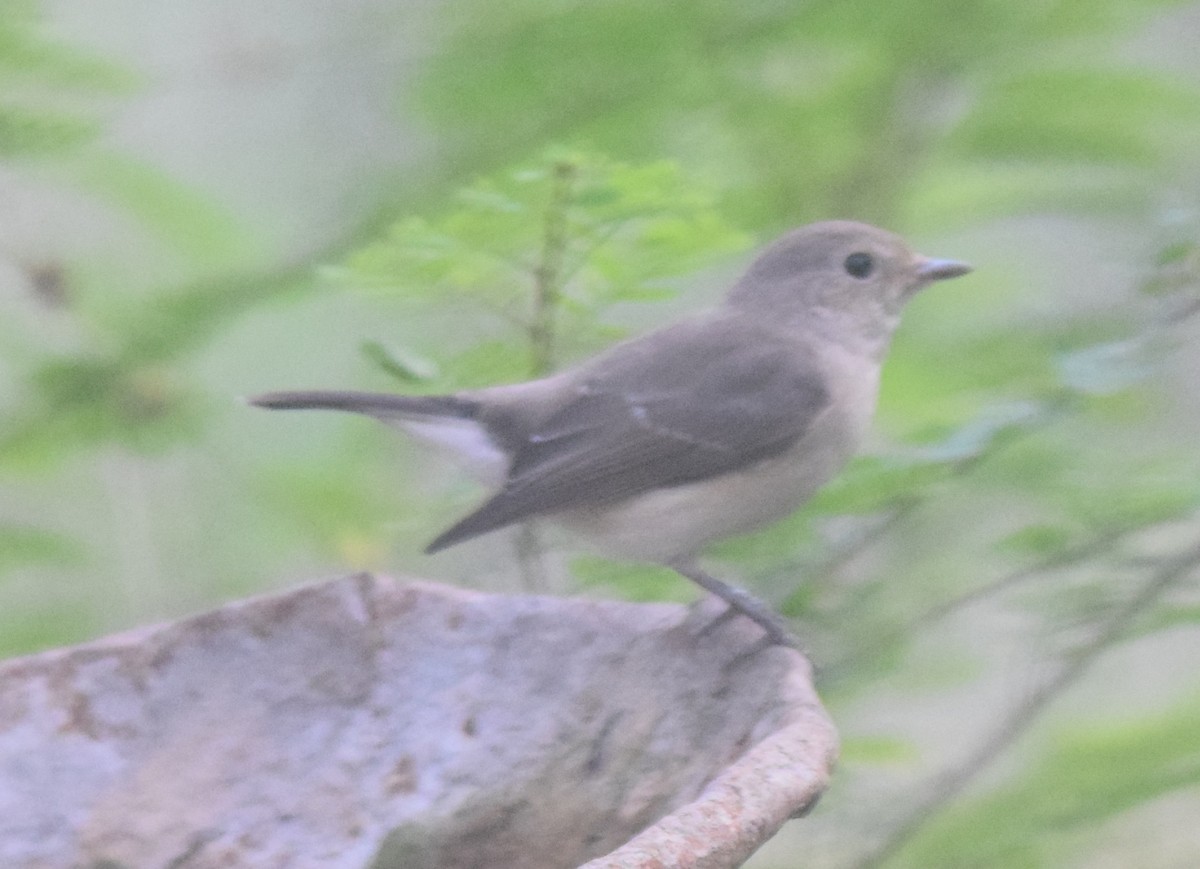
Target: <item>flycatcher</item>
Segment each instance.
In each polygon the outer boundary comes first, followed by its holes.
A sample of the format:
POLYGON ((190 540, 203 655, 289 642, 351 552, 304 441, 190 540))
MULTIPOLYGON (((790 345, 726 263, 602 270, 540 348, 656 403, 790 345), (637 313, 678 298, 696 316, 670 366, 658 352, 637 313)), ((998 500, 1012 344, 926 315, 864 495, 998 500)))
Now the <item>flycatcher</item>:
POLYGON ((446 448, 495 491, 487 500, 428 544, 430 553, 513 523, 544 517, 570 528, 612 556, 666 565, 726 601, 731 608, 761 625, 772 643, 794 644, 782 620, 760 600, 701 571, 696 558, 710 542, 758 528, 792 513, 833 477, 858 447, 875 409, 882 363, 905 303, 929 283, 969 273, 967 264, 916 255, 897 235, 865 224, 836 220, 793 230, 766 248, 716 308, 618 345, 577 366, 542 379, 439 396, 411 396, 343 391, 276 392, 250 399, 252 404, 273 409, 330 409, 365 414, 446 448))

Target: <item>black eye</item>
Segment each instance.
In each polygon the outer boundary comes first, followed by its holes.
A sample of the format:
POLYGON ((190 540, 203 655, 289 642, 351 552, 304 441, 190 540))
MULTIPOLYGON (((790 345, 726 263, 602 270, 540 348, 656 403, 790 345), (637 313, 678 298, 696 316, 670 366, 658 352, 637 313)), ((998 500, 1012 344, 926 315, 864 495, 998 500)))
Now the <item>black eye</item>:
POLYGON ((874 268, 874 261, 870 254, 862 252, 856 252, 849 255, 844 262, 844 267, 847 273, 856 278, 865 278, 870 275, 874 268))

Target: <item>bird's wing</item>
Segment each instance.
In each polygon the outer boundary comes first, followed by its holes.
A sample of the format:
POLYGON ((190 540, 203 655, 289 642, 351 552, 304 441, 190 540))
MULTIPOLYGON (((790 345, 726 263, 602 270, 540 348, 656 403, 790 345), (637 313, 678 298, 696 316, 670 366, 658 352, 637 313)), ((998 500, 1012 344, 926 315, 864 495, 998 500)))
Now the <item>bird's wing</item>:
POLYGON ((576 508, 617 502, 651 490, 703 480, 742 469, 784 452, 799 439, 830 400, 822 372, 801 346, 740 324, 712 323, 699 326, 685 325, 624 346, 585 369, 569 399, 557 411, 528 431, 514 449, 507 482, 495 496, 432 542, 427 551, 435 551, 474 536, 531 517, 576 508))

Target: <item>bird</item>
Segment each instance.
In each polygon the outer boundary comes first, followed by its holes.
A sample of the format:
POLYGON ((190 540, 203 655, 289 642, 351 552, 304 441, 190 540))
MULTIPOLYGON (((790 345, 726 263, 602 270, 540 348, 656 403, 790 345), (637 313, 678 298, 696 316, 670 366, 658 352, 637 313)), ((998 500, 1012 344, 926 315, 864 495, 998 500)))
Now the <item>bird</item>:
POLYGON ((883 362, 904 307, 923 287, 971 272, 967 263, 918 255, 895 233, 859 222, 836 220, 810 224, 784 234, 760 252, 718 305, 616 345, 577 365, 538 379, 438 395, 412 395, 333 390, 267 392, 249 399, 254 406, 277 410, 331 410, 366 415, 446 450, 492 491, 480 505, 436 537, 426 548, 427 554, 514 524, 541 518, 559 523, 611 557, 667 566, 727 603, 726 615, 744 615, 762 627, 765 645, 797 645, 785 622, 766 602, 700 568, 699 557, 712 542, 764 527, 794 512, 830 481, 858 449, 875 411, 883 362))

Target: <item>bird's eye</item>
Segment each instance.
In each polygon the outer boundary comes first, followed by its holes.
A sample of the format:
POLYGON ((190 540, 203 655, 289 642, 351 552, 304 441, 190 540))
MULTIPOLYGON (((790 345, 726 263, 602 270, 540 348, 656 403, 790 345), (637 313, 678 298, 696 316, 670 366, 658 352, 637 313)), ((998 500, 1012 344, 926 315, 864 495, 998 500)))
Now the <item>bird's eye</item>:
POLYGON ((847 273, 856 278, 862 279, 868 277, 872 272, 874 268, 874 261, 870 254, 862 252, 856 252, 849 255, 844 262, 844 267, 847 273))

